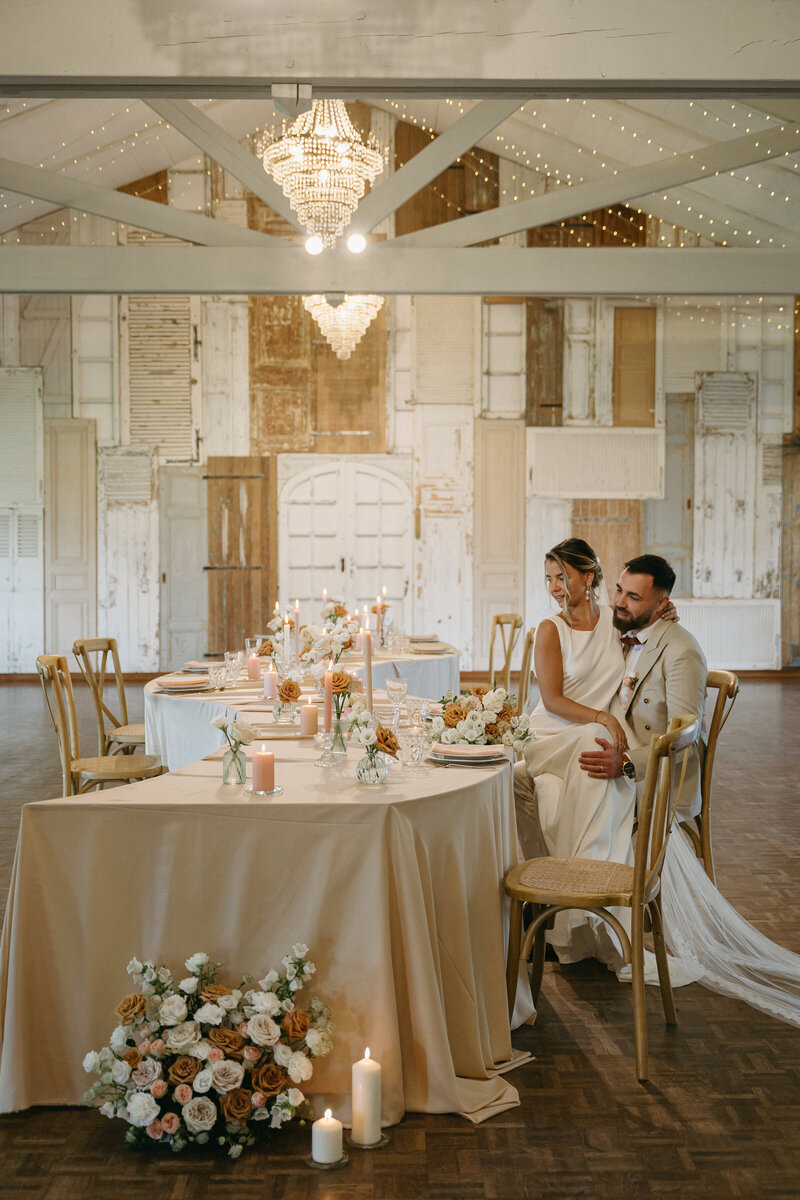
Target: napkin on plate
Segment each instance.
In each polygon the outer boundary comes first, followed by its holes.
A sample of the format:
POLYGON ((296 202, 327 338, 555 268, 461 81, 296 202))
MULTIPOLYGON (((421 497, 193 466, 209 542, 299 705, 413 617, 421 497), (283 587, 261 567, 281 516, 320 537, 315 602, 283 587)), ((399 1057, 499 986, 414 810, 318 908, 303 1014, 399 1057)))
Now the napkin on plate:
POLYGON ((209 678, 207 674, 203 675, 198 674, 194 675, 190 678, 183 674, 174 674, 161 677, 156 680, 157 685, 163 688, 178 688, 195 689, 209 683, 209 678))
POLYGON ((453 744, 436 743, 431 746, 431 753, 456 757, 472 758, 505 756, 501 746, 453 744))

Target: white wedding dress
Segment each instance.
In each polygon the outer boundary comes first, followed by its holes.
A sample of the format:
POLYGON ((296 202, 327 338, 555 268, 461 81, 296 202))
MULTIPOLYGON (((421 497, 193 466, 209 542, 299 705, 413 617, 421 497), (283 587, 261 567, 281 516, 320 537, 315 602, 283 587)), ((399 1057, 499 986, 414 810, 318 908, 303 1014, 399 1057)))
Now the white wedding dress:
MULTIPOLYGON (((662 874, 662 906, 665 936, 671 952, 670 975, 674 986, 696 981, 715 991, 741 1000, 769 1014, 800 1027, 800 957, 760 934, 729 904, 709 879, 687 836, 675 821, 672 827, 662 874)), ((589 781, 587 774, 573 767, 569 781, 552 770, 569 759, 565 751, 587 737, 608 736, 603 726, 575 726, 549 713, 540 701, 530 716, 536 740, 525 752, 526 765, 535 779, 543 835, 551 854, 632 862, 631 836, 634 800, 625 798, 635 792, 635 785, 624 779, 609 781, 617 787, 604 786, 604 781, 589 781), (589 783, 599 784, 601 794, 588 788, 589 783)), ((564 670, 563 695, 591 708, 606 709, 622 680, 624 659, 610 608, 601 608, 599 621, 593 631, 573 631, 559 618, 554 619, 561 641, 564 670)), ((615 936, 595 918, 581 914, 558 914, 552 940, 562 963, 594 955, 618 971, 619 954, 615 936), (571 918, 559 927, 560 917, 571 918)), ((646 982, 658 983, 653 956, 647 953, 646 982)), ((617 973, 630 980, 630 968, 617 973)))

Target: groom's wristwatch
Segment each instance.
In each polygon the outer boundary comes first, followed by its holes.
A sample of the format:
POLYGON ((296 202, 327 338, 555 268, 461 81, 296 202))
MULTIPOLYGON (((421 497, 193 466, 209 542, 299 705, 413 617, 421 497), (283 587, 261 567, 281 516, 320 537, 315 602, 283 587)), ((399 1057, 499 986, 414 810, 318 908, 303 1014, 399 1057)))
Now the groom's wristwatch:
POLYGON ((636 774, 635 766, 629 758, 624 753, 622 756, 622 772, 628 779, 635 780, 636 774))

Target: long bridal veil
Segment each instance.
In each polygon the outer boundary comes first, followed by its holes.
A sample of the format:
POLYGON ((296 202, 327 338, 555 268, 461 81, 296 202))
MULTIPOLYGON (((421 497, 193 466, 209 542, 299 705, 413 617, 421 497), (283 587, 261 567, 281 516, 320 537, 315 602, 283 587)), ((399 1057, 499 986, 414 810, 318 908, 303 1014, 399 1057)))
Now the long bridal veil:
POLYGON ((800 956, 789 951, 758 932, 725 899, 708 877, 687 836, 676 823, 672 828, 662 874, 662 905, 666 940, 672 952, 702 985, 714 991, 731 996, 794 1025, 800 1026, 800 956))

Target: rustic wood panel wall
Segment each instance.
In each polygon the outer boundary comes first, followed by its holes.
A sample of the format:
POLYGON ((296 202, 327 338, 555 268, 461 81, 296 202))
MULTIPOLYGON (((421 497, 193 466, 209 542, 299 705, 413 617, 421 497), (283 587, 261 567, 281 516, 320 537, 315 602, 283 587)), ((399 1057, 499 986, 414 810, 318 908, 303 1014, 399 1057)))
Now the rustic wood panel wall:
POLYGON ((655 421, 656 359, 656 312, 655 308, 617 307, 614 313, 613 380, 613 425, 625 427, 653 426, 655 421))
POLYGON ((617 578, 626 561, 643 552, 644 501, 623 499, 591 500, 575 499, 572 508, 572 536, 583 538, 593 547, 603 568, 609 592, 612 596, 617 578))
MULTIPOLYGON (((397 210, 395 214, 395 236, 400 236, 467 215, 495 208, 499 202, 498 157, 490 152, 475 149, 465 154, 397 210)), ((395 168, 399 169, 432 140, 430 133, 406 122, 398 121, 395 133, 395 168)))
POLYGON ((274 456, 210 457, 207 466, 208 499, 209 652, 216 657, 228 649, 244 648, 244 638, 264 631, 277 595, 277 464, 274 456))
POLYGON ((563 396, 564 307, 561 299, 531 298, 526 299, 526 424, 540 426, 558 426, 562 424, 563 396))
POLYGON ((782 528, 781 532, 782 666, 800 666, 800 296, 794 302, 793 433, 784 437, 782 464, 782 528))

